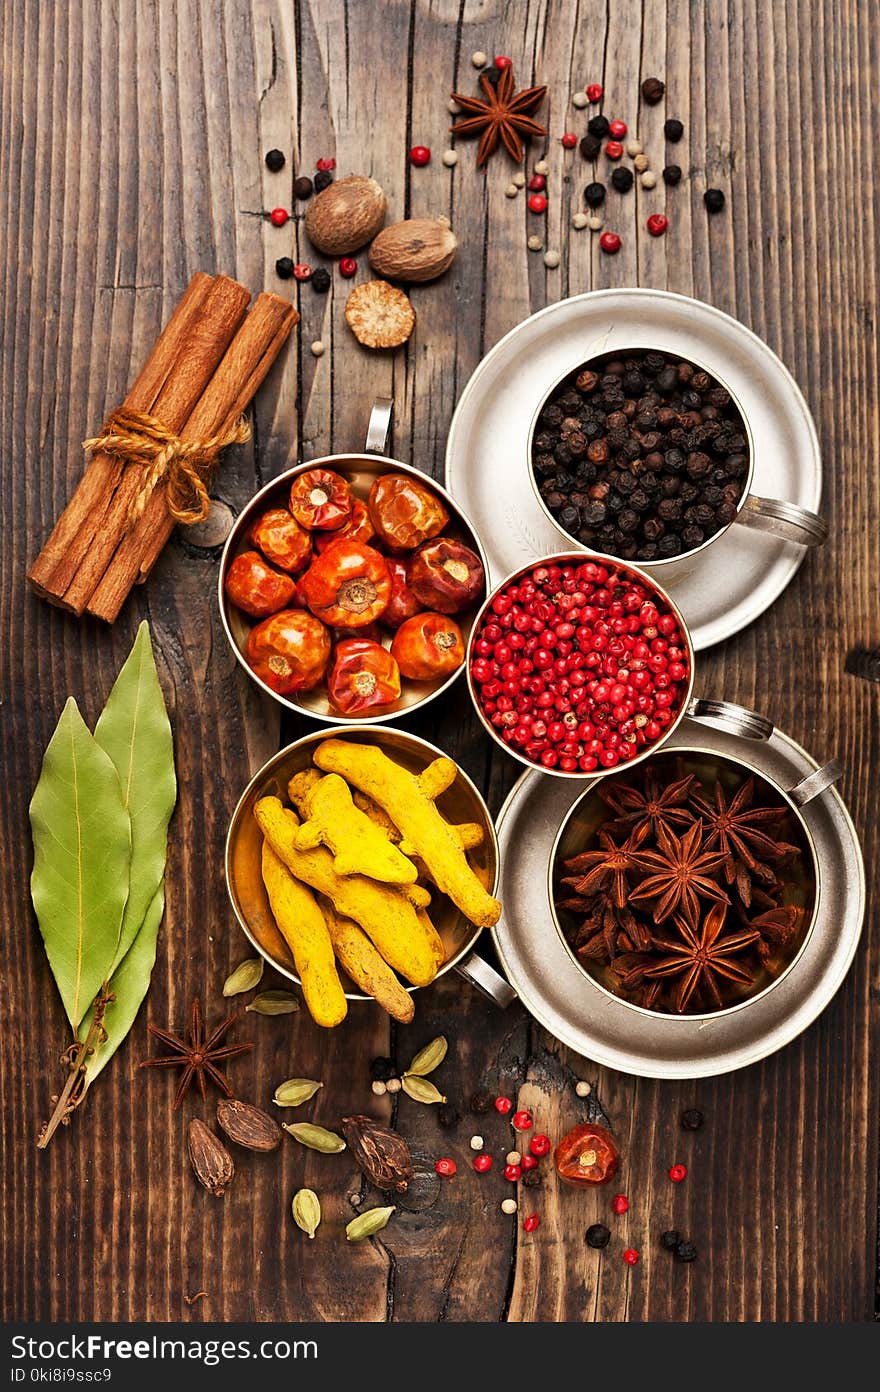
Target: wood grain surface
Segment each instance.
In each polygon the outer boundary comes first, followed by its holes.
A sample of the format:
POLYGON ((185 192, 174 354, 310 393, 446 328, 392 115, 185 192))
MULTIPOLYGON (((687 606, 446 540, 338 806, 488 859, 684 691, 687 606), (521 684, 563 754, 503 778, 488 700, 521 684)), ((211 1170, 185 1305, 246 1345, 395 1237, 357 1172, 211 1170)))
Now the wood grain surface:
MULTIPOLYGON (((305 1017, 245 1018, 237 1032, 258 1047, 231 1067, 238 1094, 266 1105, 277 1082, 296 1073, 325 1080, 310 1115, 328 1126, 357 1109, 396 1117, 427 1172, 377 1241, 347 1248, 340 1225, 373 1201, 347 1156, 321 1157, 287 1142, 279 1156, 246 1156, 223 1202, 195 1189, 183 1152, 186 1121, 202 1104, 171 1113, 172 1079, 134 1071, 148 1051, 146 1020, 181 1025, 193 993, 218 1017, 224 976, 247 953, 228 906, 221 865, 227 819, 250 772, 300 727, 260 699, 227 650, 215 603, 218 554, 177 536, 113 629, 63 616, 28 593, 23 576, 83 468, 79 443, 121 397, 190 274, 199 267, 276 291, 275 258, 313 259, 298 222, 276 230, 260 214, 291 199, 292 177, 332 153, 339 173, 372 173, 386 189, 393 214, 449 214, 462 246, 446 279, 414 290, 418 329, 395 356, 360 351, 343 322, 346 281, 322 296, 302 287, 300 330, 258 397, 251 445, 228 453, 215 492, 233 511, 292 460, 361 447, 372 398, 396 398, 393 452, 439 478, 454 402, 483 354, 512 326, 549 302, 595 287, 642 284, 694 294, 741 318, 783 357, 813 407, 824 454, 829 541, 759 622, 699 660, 701 692, 763 710, 821 760, 837 755, 870 872, 877 860, 878 687, 843 672, 849 647, 878 644, 878 209, 871 167, 880 138, 876 77, 880 26, 875 7, 850 0, 386 0, 123 0, 71 5, 5 0, 0 5, 0 336, 3 545, 0 554, 3 857, 0 974, 0 1306, 5 1319, 706 1320, 870 1320, 875 1310, 878 1163, 877 926, 873 907, 853 969, 825 1015, 785 1051, 738 1074, 689 1085, 649 1082, 602 1070, 562 1048, 515 1006, 503 1014, 457 979, 420 994, 415 1024, 391 1030, 378 1009, 362 1007, 329 1036, 305 1017), (143 616, 149 619, 174 726, 181 797, 171 831, 167 910, 153 986, 135 1029, 70 1127, 42 1154, 33 1143, 59 1080, 64 1021, 30 908, 27 806, 46 743, 69 692, 93 721, 143 616), (585 1247, 584 1227, 608 1213, 608 1193, 581 1196, 548 1182, 528 1195, 543 1222, 533 1237, 499 1211, 504 1181, 471 1174, 467 1138, 478 1128, 497 1149, 507 1128, 495 1114, 440 1132, 433 1109, 369 1094, 368 1060, 391 1051, 401 1066, 437 1031, 451 1040, 442 1086, 460 1106, 478 1085, 515 1093, 554 1135, 580 1116, 572 1080, 595 1077, 626 1154, 621 1182, 632 1202, 606 1254, 585 1247), (453 172, 443 167, 449 91, 476 87, 471 52, 509 53, 521 83, 546 82, 550 196, 545 239, 563 255, 556 271, 525 248, 538 220, 503 192, 512 172, 503 153, 481 175, 467 143, 453 172), (687 176, 675 192, 633 193, 622 209, 623 250, 604 257, 590 234, 569 230, 587 168, 557 138, 586 124, 569 95, 590 80, 605 84, 605 110, 636 123, 640 80, 657 73, 668 83, 667 103, 638 114, 639 133, 660 168, 664 114, 680 116, 687 133, 674 155, 687 176), (326 1220, 312 1244, 290 1222, 290 1197, 305 1182, 321 1193, 326 1220), (672 1264, 656 1238, 670 1224, 692 1235, 701 1255, 691 1268, 672 1264), (709 220, 701 202, 708 183, 727 190, 727 212, 709 220), (459 1178, 440 1184, 428 1162, 446 1152, 460 1159, 459 1178), (646 213, 668 206, 670 234, 655 241, 644 232, 646 213), (687 1104, 705 1110, 704 1131, 685 1136, 677 1118, 687 1104), (262 156, 273 145, 289 154, 283 174, 269 175, 262 156), (434 149, 426 170, 407 163, 414 142, 434 149), (673 1160, 689 1165, 688 1182, 675 1188, 665 1176, 673 1160), (639 1267, 624 1265, 620 1237, 643 1252, 639 1267)), ((407 725, 449 749, 499 807, 515 769, 489 749, 460 689, 407 725)))

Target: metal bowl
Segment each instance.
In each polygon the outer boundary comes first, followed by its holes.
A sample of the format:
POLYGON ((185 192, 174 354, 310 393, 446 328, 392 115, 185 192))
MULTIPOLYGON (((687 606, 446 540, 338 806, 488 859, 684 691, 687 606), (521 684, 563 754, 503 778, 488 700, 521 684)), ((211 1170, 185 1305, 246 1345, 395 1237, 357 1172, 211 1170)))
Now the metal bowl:
MULTIPOLYGON (((225 862, 227 888, 236 918, 249 941, 264 959, 290 980, 299 983, 292 954, 275 923, 262 880, 261 869, 262 834, 254 815, 254 804, 264 796, 276 796, 288 803, 287 784, 293 775, 312 766, 312 753, 321 742, 333 738, 374 745, 417 775, 444 752, 424 740, 400 730, 380 728, 360 729, 343 726, 311 733, 278 752, 250 781, 233 812, 227 836, 225 862)), ((499 852, 494 826, 484 801, 469 777, 459 767, 456 781, 437 801, 438 810, 452 823, 475 822, 483 828, 483 844, 469 852, 469 861, 482 883, 494 895, 499 879, 499 852)), ((493 989, 480 962, 472 972, 466 961, 481 930, 468 922, 446 896, 434 889, 429 911, 447 952, 438 977, 455 967, 470 979, 477 975, 482 989, 493 989)), ((348 985, 345 996, 352 1001, 370 999, 348 985)))
MULTIPOLYGON (((225 633, 235 656, 251 680, 276 701, 299 714, 321 721, 351 727, 378 725, 418 709, 448 689, 461 673, 462 669, 431 682, 404 681, 398 702, 372 715, 347 715, 335 709, 321 687, 298 694, 297 699, 283 696, 273 690, 254 672, 247 661, 246 647, 249 634, 256 622, 229 602, 225 590, 226 577, 232 560, 247 547, 246 533, 261 512, 273 507, 286 507, 292 482, 302 473, 315 468, 327 468, 344 476, 359 499, 366 500, 375 478, 388 473, 402 473, 414 478, 427 486, 441 498, 449 513, 450 521, 443 535, 462 542, 476 552, 488 577, 488 561, 482 545, 469 520, 444 488, 421 471, 385 455, 381 451, 327 456, 296 465, 268 484, 253 497, 236 520, 224 547, 218 582, 218 600, 225 633)), ((454 616, 466 644, 477 616, 475 608, 469 613, 454 616)), ((368 450, 374 434, 378 403, 368 436, 368 450)), ((389 634, 383 643, 390 647, 391 638, 389 634)))
POLYGON ((679 609, 668 593, 650 574, 636 566, 619 558, 581 550, 564 552, 533 560, 507 577, 489 594, 475 617, 471 628, 466 657, 468 689, 475 710, 485 730, 504 751, 529 769, 560 778, 580 781, 597 779, 634 767, 658 751, 673 734, 686 713, 691 700, 694 681, 694 649, 688 626, 679 609), (473 646, 483 620, 496 596, 538 567, 569 564, 580 565, 590 561, 612 565, 619 571, 641 582, 667 606, 677 619, 688 653, 689 679, 676 716, 661 738, 650 745, 624 765, 584 772, 547 768, 505 742, 483 712, 471 672, 473 646))

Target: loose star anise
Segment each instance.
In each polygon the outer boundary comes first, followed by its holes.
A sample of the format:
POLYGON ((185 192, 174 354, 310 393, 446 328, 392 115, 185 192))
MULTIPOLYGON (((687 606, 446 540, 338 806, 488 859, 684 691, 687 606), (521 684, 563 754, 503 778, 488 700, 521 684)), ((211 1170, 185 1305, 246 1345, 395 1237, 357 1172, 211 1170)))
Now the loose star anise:
POLYGON ((617 908, 607 894, 598 894, 590 900, 576 899, 558 902, 557 907, 563 907, 575 912, 585 912, 586 916, 574 935, 573 945, 580 958, 613 960, 618 954, 648 950, 651 945, 651 935, 626 906, 617 908))
POLYGON ((748 927, 760 934, 760 940, 757 946, 757 953, 762 963, 767 967, 771 965, 774 951, 787 945, 795 935, 805 915, 804 909, 794 906, 781 906, 761 913, 749 922, 748 927))
POLYGON ((661 981, 680 976, 681 980, 674 999, 674 1009, 682 1014, 699 988, 717 1009, 722 1009, 725 1003, 718 986, 718 978, 747 986, 754 984, 754 975, 733 959, 760 939, 757 930, 743 930, 721 937, 727 906, 714 903, 707 912, 701 926, 697 929, 680 916, 673 920, 682 940, 654 937, 654 947, 668 955, 656 962, 642 965, 640 978, 646 982, 661 981))
POLYGON ((645 850, 639 853, 643 868, 653 871, 629 896, 630 903, 658 900, 653 909, 655 922, 661 923, 678 911, 691 926, 696 926, 700 911, 699 898, 707 898, 725 904, 729 903, 728 897, 709 875, 722 864, 724 857, 721 851, 710 852, 702 850, 702 825, 695 823, 679 838, 661 826, 657 836, 658 851, 645 850))
POLYGON ((598 835, 600 850, 583 852, 564 863, 566 869, 579 872, 562 880, 563 884, 572 888, 581 896, 587 896, 606 889, 613 904, 620 909, 626 905, 630 889, 627 877, 631 872, 648 869, 648 853, 641 853, 638 848, 648 831, 647 825, 640 833, 631 835, 622 845, 618 845, 607 831, 601 829, 598 835))
POLYGON ((703 820, 707 834, 706 849, 718 848, 724 855, 724 875, 728 885, 736 884, 742 902, 747 906, 751 903, 754 879, 770 884, 776 876, 766 861, 778 862, 789 854, 796 854, 799 849, 767 834, 762 828, 779 822, 785 815, 785 808, 750 808, 754 792, 754 778, 749 777, 729 802, 721 783, 716 781, 714 789, 714 805, 698 795, 692 795, 691 805, 703 820))
POLYGON ((635 834, 644 827, 656 834, 661 826, 668 831, 687 826, 694 822, 695 816, 686 806, 695 779, 693 774, 669 784, 661 785, 653 768, 648 768, 645 777, 645 792, 624 783, 599 788, 599 794, 616 815, 616 823, 622 827, 628 826, 635 834))
POLYGON ((180 1068, 184 1070, 174 1099, 174 1109, 178 1109, 194 1078, 197 1083, 202 1097, 206 1097, 205 1076, 209 1077, 225 1096, 232 1096, 232 1090, 225 1075, 215 1064, 251 1050, 253 1043, 219 1046, 230 1028, 239 1017, 240 1012, 236 1012, 223 1021, 206 1038, 199 999, 195 997, 190 1009, 189 1041, 151 1023, 147 1025, 149 1033, 173 1050, 173 1054, 143 1060, 138 1067, 180 1068))
POLYGON ((541 103, 546 93, 546 86, 530 88, 515 94, 512 66, 503 70, 495 88, 484 73, 480 78, 480 85, 486 97, 485 101, 460 93, 452 93, 452 99, 470 116, 449 128, 454 135, 465 136, 481 135, 477 156, 478 167, 486 163, 501 142, 516 163, 522 163, 524 154, 521 136, 546 136, 546 129, 530 117, 530 113, 541 103))

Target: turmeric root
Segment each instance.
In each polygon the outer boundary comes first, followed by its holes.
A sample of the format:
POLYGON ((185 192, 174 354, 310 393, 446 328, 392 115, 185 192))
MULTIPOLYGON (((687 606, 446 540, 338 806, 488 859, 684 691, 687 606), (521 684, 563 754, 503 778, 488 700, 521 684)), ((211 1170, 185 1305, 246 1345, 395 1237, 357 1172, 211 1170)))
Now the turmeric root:
MULTIPOLYGON (((394 844, 403 847, 402 835, 390 816, 369 796, 356 789, 353 795, 353 801, 358 808, 369 816, 372 821, 377 824, 394 844)), ((483 828, 477 823, 464 823, 456 825, 449 824, 458 837, 464 850, 472 849, 481 845, 485 839, 483 828)), ((415 853, 407 844, 403 852, 407 856, 415 853)), ((314 769, 309 773, 316 774, 314 769)))
POLYGON ((316 1023, 325 1027, 337 1026, 347 1015, 347 1002, 339 980, 333 946, 324 916, 310 890, 292 875, 265 839, 262 848, 262 875, 272 911, 281 932, 291 949, 307 1006, 316 1023))
POLYGON ((332 774, 313 780, 310 769, 290 779, 288 789, 291 800, 304 820, 295 837, 296 847, 306 850, 325 844, 334 854, 334 868, 339 875, 362 874, 379 881, 391 884, 414 884, 418 873, 416 867, 368 816, 354 805, 348 785, 338 775, 332 774))
POLYGON ((424 986, 432 982, 437 970, 433 941, 403 890, 374 881, 362 875, 340 876, 334 869, 332 853, 324 846, 305 851, 296 846, 295 837, 300 824, 296 814, 274 797, 266 797, 256 803, 255 815, 266 839, 294 877, 330 899, 339 914, 352 919, 364 929, 388 964, 415 985, 424 986))
POLYGON ((402 1023, 410 1023, 414 1015, 414 1003, 412 995, 404 988, 362 929, 351 920, 338 915, 330 902, 322 898, 321 905, 337 959, 359 989, 371 996, 395 1019, 402 1023))
POLYGON ((376 801, 395 822, 402 834, 402 845, 421 858, 433 880, 471 922, 479 926, 491 926, 497 922, 501 911, 501 904, 490 895, 468 863, 459 837, 437 810, 433 800, 450 787, 458 772, 454 761, 439 757, 417 777, 389 758, 377 747, 330 739, 318 745, 313 761, 324 771, 337 773, 376 801))

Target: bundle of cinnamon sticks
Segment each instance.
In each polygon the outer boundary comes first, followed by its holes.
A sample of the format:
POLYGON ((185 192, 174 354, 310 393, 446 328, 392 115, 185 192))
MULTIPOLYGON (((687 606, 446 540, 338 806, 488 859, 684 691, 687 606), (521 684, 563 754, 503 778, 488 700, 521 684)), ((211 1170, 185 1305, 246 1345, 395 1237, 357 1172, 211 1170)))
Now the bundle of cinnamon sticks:
MULTIPOLYGON (((251 294, 233 279, 199 273, 193 277, 122 405, 127 411, 147 414, 184 442, 197 442, 228 434, 250 402, 300 315, 293 306, 275 294, 260 294, 246 313, 251 294)), ((95 451, 71 500, 27 575, 31 585, 42 597, 78 615, 86 613, 113 623, 133 585, 145 581, 175 526, 163 483, 150 493, 140 512, 134 505, 143 486, 148 465, 127 459, 117 452, 95 451)))

